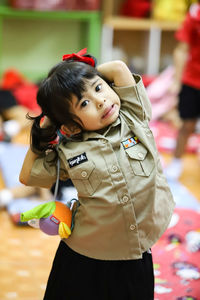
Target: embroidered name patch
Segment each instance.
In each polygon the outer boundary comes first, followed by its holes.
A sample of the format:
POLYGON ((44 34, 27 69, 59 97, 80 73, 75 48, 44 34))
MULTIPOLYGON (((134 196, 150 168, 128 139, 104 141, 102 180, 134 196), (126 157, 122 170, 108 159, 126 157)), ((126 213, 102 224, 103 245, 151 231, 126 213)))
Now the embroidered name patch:
POLYGON ((122 141, 122 142, 124 149, 130 148, 131 147, 139 143, 139 139, 135 136, 136 137, 132 137, 124 141, 122 141))
POLYGON ((67 160, 69 164, 70 169, 71 168, 87 161, 88 161, 87 157, 85 152, 81 154, 72 158, 67 160))

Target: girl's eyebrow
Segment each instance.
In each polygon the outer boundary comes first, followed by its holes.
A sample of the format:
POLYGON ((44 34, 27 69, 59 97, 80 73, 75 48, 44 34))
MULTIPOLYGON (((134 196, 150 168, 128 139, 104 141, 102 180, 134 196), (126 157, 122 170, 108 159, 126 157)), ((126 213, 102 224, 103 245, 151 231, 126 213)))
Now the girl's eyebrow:
POLYGON ((92 81, 91 86, 94 86, 99 80, 99 78, 97 78, 93 83, 92 81))

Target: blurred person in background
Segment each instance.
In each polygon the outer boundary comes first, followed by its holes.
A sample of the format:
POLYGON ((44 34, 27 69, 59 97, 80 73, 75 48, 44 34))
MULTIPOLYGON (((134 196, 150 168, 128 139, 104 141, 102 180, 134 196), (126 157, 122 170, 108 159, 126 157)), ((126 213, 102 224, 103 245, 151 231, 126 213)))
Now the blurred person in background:
POLYGON ((182 157, 185 151, 185 149, 189 137, 195 130, 198 118, 200 115, 200 1, 197 3, 192 4, 180 28, 175 35, 176 38, 179 42, 174 51, 174 62, 175 70, 174 83, 170 88, 172 92, 177 93, 179 99, 178 108, 182 124, 178 134, 176 146, 174 153, 174 156, 170 164, 166 167, 165 173, 168 179, 178 179, 182 173, 183 165, 182 157))

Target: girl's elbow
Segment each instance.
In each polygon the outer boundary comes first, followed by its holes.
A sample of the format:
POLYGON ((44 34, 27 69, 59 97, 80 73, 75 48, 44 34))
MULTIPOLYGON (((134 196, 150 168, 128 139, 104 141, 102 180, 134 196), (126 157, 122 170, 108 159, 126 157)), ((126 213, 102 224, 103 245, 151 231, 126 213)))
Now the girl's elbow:
POLYGON ((22 174, 20 174, 19 177, 19 182, 23 184, 23 185, 27 185, 28 179, 22 174))
POLYGON ((123 72, 123 71, 128 69, 127 65, 126 64, 126 63, 121 60, 116 60, 113 62, 115 66, 115 70, 118 72, 121 72, 119 71, 123 72))

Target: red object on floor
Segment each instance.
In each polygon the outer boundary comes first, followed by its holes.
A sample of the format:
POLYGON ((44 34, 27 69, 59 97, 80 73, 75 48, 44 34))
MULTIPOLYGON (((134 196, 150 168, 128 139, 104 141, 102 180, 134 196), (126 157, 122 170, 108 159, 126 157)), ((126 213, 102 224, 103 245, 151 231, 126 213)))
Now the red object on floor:
POLYGON ((162 300, 176 299, 177 300, 185 300, 200 299, 200 213, 193 210, 178 208, 176 208, 172 219, 171 225, 156 244, 152 248, 153 259, 154 263, 155 281, 155 299, 162 300))
POLYGON ((21 85, 25 83, 26 81, 25 77, 19 72, 16 70, 12 69, 9 69, 4 72, 2 77, 1 88, 7 90, 11 90, 16 88, 21 85))
POLYGON ((2 77, 1 89, 10 90, 15 98, 18 104, 24 106, 32 111, 36 113, 40 113, 41 110, 37 103, 36 98, 36 96, 38 89, 37 85, 28 81, 21 73, 16 70, 12 69, 8 69, 10 70, 5 71, 2 77))
POLYGON ((20 86, 13 91, 13 95, 14 95, 18 103, 18 104, 22 105, 35 112, 36 113, 40 113, 41 110, 36 101, 36 97, 38 88, 36 85, 29 83, 27 83, 20 86))

